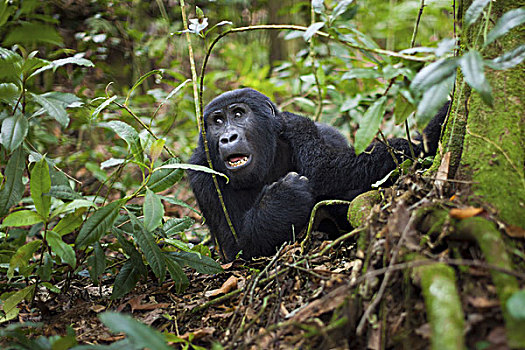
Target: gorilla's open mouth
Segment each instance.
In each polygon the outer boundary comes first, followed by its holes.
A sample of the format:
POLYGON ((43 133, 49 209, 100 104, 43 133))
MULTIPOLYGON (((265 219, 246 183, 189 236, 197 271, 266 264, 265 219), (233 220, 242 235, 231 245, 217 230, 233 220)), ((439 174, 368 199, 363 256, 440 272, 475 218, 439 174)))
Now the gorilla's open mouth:
POLYGON ((238 169, 242 168, 248 165, 251 161, 252 157, 251 155, 237 154, 233 154, 227 158, 226 165, 227 163, 227 168, 231 170, 238 169))

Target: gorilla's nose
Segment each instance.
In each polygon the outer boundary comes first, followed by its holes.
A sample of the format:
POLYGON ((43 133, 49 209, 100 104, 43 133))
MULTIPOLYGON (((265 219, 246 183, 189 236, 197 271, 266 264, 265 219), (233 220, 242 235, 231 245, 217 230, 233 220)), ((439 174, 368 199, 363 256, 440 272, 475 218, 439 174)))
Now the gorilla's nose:
POLYGON ((239 134, 237 132, 231 131, 233 132, 228 132, 222 135, 220 139, 220 142, 222 146, 230 146, 236 142, 239 138, 239 134))

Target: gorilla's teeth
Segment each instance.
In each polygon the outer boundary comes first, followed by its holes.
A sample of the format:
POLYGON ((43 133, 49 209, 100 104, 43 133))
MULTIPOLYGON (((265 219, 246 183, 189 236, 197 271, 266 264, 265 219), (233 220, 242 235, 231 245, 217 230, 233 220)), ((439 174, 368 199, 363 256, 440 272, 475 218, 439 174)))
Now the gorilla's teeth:
POLYGON ((247 157, 243 157, 243 158, 239 160, 234 162, 230 161, 228 161, 229 165, 233 167, 237 167, 243 165, 247 163, 248 159, 247 157))

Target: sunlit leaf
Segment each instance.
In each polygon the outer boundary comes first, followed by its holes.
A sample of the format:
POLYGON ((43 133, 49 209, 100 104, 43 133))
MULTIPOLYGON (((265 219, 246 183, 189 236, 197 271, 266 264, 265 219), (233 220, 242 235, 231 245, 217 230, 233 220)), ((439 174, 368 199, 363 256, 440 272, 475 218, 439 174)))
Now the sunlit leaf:
POLYGON ((89 245, 97 241, 106 233, 110 230, 118 215, 123 202, 122 200, 117 200, 99 209, 90 217, 86 221, 82 227, 76 239, 75 244, 77 249, 84 249, 89 245))
POLYGON ((502 55, 492 60, 485 60, 484 63, 488 66, 493 69, 500 70, 508 69, 513 67, 521 63, 525 58, 525 45, 521 45, 511 51, 503 53, 502 55))
POLYGON ((480 15, 483 11, 486 6, 491 1, 489 0, 476 0, 472 2, 472 3, 469 7, 465 13, 464 22, 466 26, 466 27, 470 26, 478 19, 480 15))
POLYGON ((502 16, 498 20, 496 24, 492 30, 488 33, 484 46, 487 46, 500 37, 506 34, 509 30, 522 24, 525 22, 525 8, 523 7, 517 9, 511 10, 507 12, 502 16))
POLYGON ((27 118, 21 113, 15 113, 15 115, 9 117, 3 120, 1 128, 0 143, 10 152, 11 152, 20 146, 25 139, 28 133, 29 125, 27 118))
POLYGON ((147 231, 152 231, 161 225, 164 214, 164 208, 160 198, 154 192, 147 188, 145 198, 143 205, 144 221, 144 226, 147 231))
POLYGON ((49 230, 46 234, 46 239, 53 253, 60 257, 61 260, 69 265, 73 268, 77 267, 76 266, 76 258, 75 253, 72 247, 64 242, 61 237, 58 233, 49 230))
POLYGON ((228 177, 225 175, 221 173, 207 167, 193 164, 179 163, 175 164, 166 164, 154 169, 154 172, 159 171, 162 169, 183 169, 188 170, 199 171, 218 175, 223 177, 228 181, 229 181, 228 177))
POLYGON ((49 172, 49 168, 46 159, 42 158, 41 160, 35 163, 31 171, 30 177, 30 181, 31 197, 35 206, 36 210, 41 217, 46 219, 49 215, 51 200, 51 198, 48 194, 51 188, 51 180, 49 172))
POLYGON ((111 121, 106 123, 100 123, 100 126, 107 127, 111 129, 121 138, 127 143, 130 150, 136 160, 143 163, 144 157, 144 153, 138 132, 134 128, 128 124, 124 122, 120 121, 111 121))
POLYGON ((383 75, 378 70, 370 68, 371 69, 363 68, 354 68, 349 71, 344 73, 341 77, 342 80, 359 79, 375 79, 380 77, 383 75))
POLYGON ((76 211, 75 213, 71 213, 65 216, 53 227, 53 231, 57 233, 62 236, 72 232, 79 227, 83 222, 81 211, 76 211))
POLYGON ((116 95, 109 98, 108 98, 96 108, 93 112, 91 117, 92 119, 96 119, 100 112, 103 110, 113 102, 117 99, 118 95, 117 97, 116 95))
POLYGON ((372 141, 377 133, 382 120, 385 113, 386 105, 386 96, 383 96, 371 105, 365 113, 361 121, 359 128, 356 133, 355 138, 355 143, 354 145, 356 154, 359 154, 365 150, 372 141))
POLYGON ((28 299, 30 295, 34 292, 35 285, 31 285, 16 292, 6 299, 3 303, 2 307, 4 314, 0 319, 0 323, 2 323, 13 319, 17 317, 19 310, 16 306, 25 299, 28 299))
POLYGON ((58 59, 50 62, 50 64, 39 69, 32 73, 29 77, 30 78, 39 74, 46 70, 53 69, 53 71, 62 66, 68 64, 73 64, 81 66, 90 67, 94 67, 94 64, 89 60, 79 56, 67 57, 69 58, 58 59))
POLYGON ((338 0, 336 6, 332 12, 331 16, 330 17, 330 22, 332 22, 347 11, 348 6, 354 1, 352 0, 338 0))
POLYGON ((38 223, 43 222, 43 218, 37 213, 33 211, 29 210, 21 210, 19 211, 13 212, 6 217, 3 221, 1 227, 14 227, 31 226, 38 223))
POLYGON ((491 91, 491 87, 485 77, 483 60, 479 52, 475 50, 471 50, 460 58, 459 63, 466 82, 475 90, 480 94, 484 102, 491 106, 492 106, 493 102, 491 91))
POLYGON ((68 114, 66 110, 67 107, 79 107, 81 104, 81 100, 74 95, 69 93, 55 92, 50 92, 42 94, 35 94, 31 93, 30 96, 40 105, 46 110, 46 112, 64 127, 67 127, 69 123, 69 119, 68 114))
POLYGON ((307 29, 303 35, 303 37, 305 41, 309 41, 313 35, 322 28, 325 24, 324 22, 317 22, 312 24, 307 28, 307 29))
POLYGON ((102 322, 112 331, 116 333, 125 333, 134 349, 140 349, 144 348, 160 350, 172 350, 166 343, 163 336, 157 331, 135 320, 130 316, 113 312, 105 312, 99 316, 102 322))
POLYGON ((161 154, 165 143, 165 140, 163 139, 157 139, 159 140, 155 140, 150 147, 150 157, 152 162, 155 162, 161 154))
POLYGON ((311 5, 315 13, 320 14, 324 13, 325 9, 324 2, 324 0, 311 0, 311 5))
POLYGON ((404 94, 399 93, 396 98, 395 108, 394 113, 395 119, 395 123, 399 125, 405 121, 415 109, 415 107, 410 103, 408 101, 405 96, 402 95, 404 94))

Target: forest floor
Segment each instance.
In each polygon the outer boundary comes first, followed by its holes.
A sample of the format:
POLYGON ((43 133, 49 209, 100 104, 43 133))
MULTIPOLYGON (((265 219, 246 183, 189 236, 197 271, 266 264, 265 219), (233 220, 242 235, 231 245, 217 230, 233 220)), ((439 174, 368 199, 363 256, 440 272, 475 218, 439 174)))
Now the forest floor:
MULTIPOLYGON (((112 280, 104 280, 102 286, 93 286, 88 278, 74 280, 67 293, 49 296, 44 305, 20 312, 19 321, 39 321, 45 324, 42 335, 66 334, 66 326, 72 326, 80 344, 109 344, 125 336, 113 334, 103 326, 97 316, 101 312, 111 310, 124 312, 162 332, 171 332, 196 348, 209 348, 248 349, 427 349, 430 345, 432 332, 417 270, 418 266, 443 262, 452 267, 456 275, 456 285, 464 316, 464 338, 469 349, 506 349, 507 345, 502 311, 489 267, 475 243, 453 236, 446 224, 433 234, 424 234, 416 215, 416 208, 436 206, 463 216, 480 215, 491 218, 490 208, 472 210, 459 202, 459 196, 440 198, 430 182, 408 176, 400 180, 394 188, 383 191, 383 201, 374 205, 363 226, 346 235, 339 241, 329 241, 320 233, 314 232, 301 254, 301 241, 282 247, 275 256, 247 262, 239 260, 223 265, 224 273, 216 275, 205 275, 186 268, 190 284, 184 292, 176 293, 174 283, 169 281, 159 285, 151 279, 142 283, 122 300, 110 301, 112 280), (424 257, 424 263, 413 256, 424 257)), ((524 263, 524 240, 503 235, 511 250, 511 258, 522 267, 524 263)), ((520 286, 525 282, 524 274, 517 272, 520 286)))

